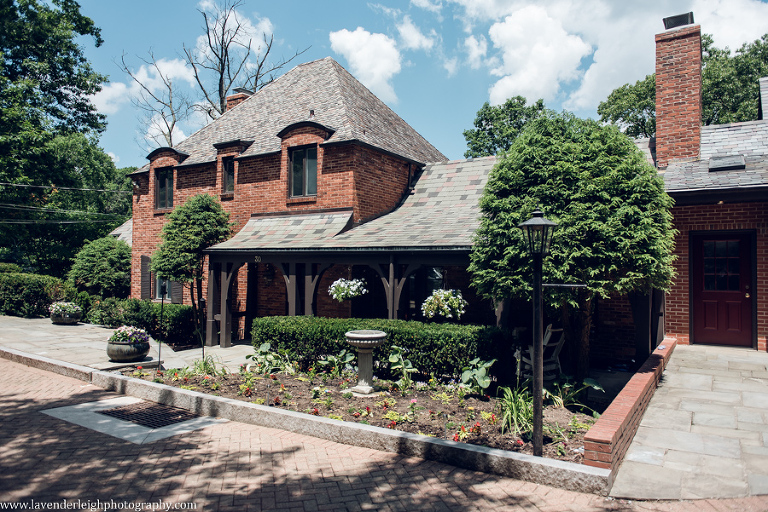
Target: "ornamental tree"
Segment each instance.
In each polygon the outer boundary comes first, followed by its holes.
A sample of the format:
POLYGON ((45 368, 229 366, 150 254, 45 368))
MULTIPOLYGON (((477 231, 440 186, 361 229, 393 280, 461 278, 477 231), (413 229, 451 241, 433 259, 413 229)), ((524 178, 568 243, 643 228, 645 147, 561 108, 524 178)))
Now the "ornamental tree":
POLYGON ((151 270, 160 277, 183 283, 190 291, 194 321, 202 340, 203 325, 201 320, 200 301, 202 294, 202 282, 205 257, 203 251, 214 244, 227 240, 231 233, 233 225, 229 220, 229 214, 224 211, 220 203, 210 195, 200 194, 190 198, 183 204, 172 211, 167 217, 168 221, 163 227, 161 234, 161 244, 151 259, 151 270))
POLYGON ((540 208, 546 217, 558 223, 549 255, 544 262, 544 283, 586 284, 586 288, 576 292, 546 293, 550 305, 563 306, 564 321, 575 320, 577 328, 577 373, 580 378, 587 374, 589 362, 589 337, 595 298, 631 292, 667 288, 671 285, 674 235, 670 210, 673 200, 665 193, 662 179, 631 141, 614 127, 601 125, 595 121, 579 119, 568 113, 548 114, 530 122, 492 172, 481 200, 482 220, 475 236, 469 270, 480 295, 498 301, 507 298, 529 298, 532 292, 532 259, 518 224, 528 219, 535 208, 540 208))

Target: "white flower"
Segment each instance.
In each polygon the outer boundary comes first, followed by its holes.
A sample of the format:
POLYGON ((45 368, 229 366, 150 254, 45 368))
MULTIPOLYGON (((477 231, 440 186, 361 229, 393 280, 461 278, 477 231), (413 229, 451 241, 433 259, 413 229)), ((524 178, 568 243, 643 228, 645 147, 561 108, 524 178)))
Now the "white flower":
POLYGON ((456 318, 458 321, 464 313, 468 303, 463 299, 460 290, 450 290, 438 289, 433 292, 432 295, 425 300, 421 307, 422 314, 427 318, 432 318, 439 316, 449 319, 456 318))
POLYGON ((341 278, 335 281, 329 288, 329 295, 340 302, 366 294, 368 291, 365 287, 365 281, 361 279, 355 279, 349 280, 341 278))

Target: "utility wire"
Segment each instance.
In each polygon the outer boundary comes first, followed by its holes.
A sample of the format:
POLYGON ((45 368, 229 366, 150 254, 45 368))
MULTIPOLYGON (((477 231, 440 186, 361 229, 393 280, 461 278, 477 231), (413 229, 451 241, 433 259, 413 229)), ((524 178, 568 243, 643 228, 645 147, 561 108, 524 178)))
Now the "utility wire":
POLYGON ((132 191, 119 190, 97 189, 84 188, 66 187, 60 187, 53 185, 44 186, 38 185, 17 184, 6 182, 0 182, 0 185, 27 188, 55 189, 60 190, 84 191, 103 192, 112 192, 124 194, 132 194, 132 191))
POLYGON ((29 206, 12 204, 0 203, 0 209, 4 209, 28 211, 30 210, 57 213, 68 213, 103 216, 118 217, 122 217, 122 214, 112 214, 96 212, 90 212, 78 210, 69 210, 29 206))

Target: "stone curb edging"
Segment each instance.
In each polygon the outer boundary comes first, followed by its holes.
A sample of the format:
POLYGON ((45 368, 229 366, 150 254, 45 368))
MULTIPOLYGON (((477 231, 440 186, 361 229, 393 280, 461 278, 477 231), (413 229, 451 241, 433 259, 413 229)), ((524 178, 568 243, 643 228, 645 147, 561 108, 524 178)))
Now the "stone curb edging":
POLYGON ((424 436, 362 424, 340 421, 201 393, 84 367, 10 349, 0 348, 0 356, 18 363, 86 381, 105 389, 170 406, 178 407, 203 415, 218 417, 245 423, 280 429, 344 444, 374 449, 441 462, 468 469, 490 473, 579 492, 607 495, 612 481, 610 470, 501 450, 424 436))
POLYGON ((650 356, 625 386, 585 436, 584 443, 584 465, 611 470, 611 484, 627 451, 676 345, 676 338, 666 337, 662 343, 650 356))

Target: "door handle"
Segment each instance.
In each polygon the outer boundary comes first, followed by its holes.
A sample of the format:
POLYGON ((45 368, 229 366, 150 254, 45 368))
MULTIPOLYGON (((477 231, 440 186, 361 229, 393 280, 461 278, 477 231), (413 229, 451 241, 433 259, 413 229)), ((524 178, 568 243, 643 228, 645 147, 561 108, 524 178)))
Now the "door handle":
POLYGON ((745 296, 745 298, 750 298, 750 294, 748 293, 746 293, 745 296))

